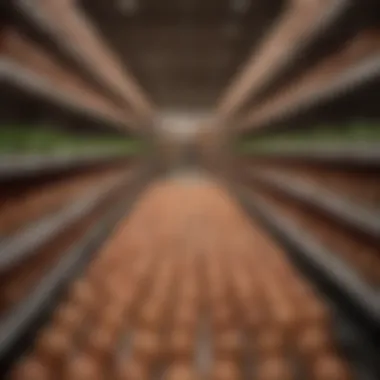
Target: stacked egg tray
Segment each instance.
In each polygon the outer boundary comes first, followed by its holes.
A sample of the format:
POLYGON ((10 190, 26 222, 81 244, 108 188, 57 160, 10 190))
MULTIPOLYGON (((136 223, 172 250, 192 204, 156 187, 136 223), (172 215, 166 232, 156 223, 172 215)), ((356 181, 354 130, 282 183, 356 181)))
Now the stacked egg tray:
POLYGON ((258 198, 273 205, 284 215, 291 221, 296 223, 319 241, 340 259, 345 262, 373 289, 379 289, 380 285, 380 259, 378 243, 365 239, 349 230, 343 225, 335 220, 304 206, 298 202, 276 193, 275 191, 271 192, 259 186, 255 186, 252 193, 258 198))
POLYGON ((334 164, 324 165, 302 161, 295 161, 290 163, 285 160, 273 159, 273 161, 258 160, 244 165, 252 171, 256 170, 272 172, 275 174, 279 173, 290 178, 296 178, 316 187, 320 187, 331 192, 341 194, 345 198, 353 202, 375 210, 380 205, 380 179, 378 175, 378 164, 373 163, 373 167, 358 167, 334 164))
POLYGON ((54 212, 65 206, 67 203, 75 201, 76 198, 84 193, 89 191, 98 184, 106 182, 114 177, 119 173, 123 173, 123 169, 117 168, 110 168, 103 171, 97 172, 82 173, 71 176, 65 177, 52 181, 48 181, 39 185, 23 191, 19 194, 13 194, 5 199, 0 210, 0 236, 10 235, 16 232, 23 227, 37 219, 54 212))
POLYGON ((202 379, 223 380, 236 379, 283 380, 291 379, 336 380, 358 379, 358 371, 343 351, 336 335, 333 313, 324 299, 290 262, 286 255, 258 225, 254 225, 223 189, 214 183, 198 181, 183 184, 171 181, 153 185, 139 201, 128 219, 124 220, 81 275, 72 283, 56 305, 47 322, 37 331, 31 343, 6 374, 7 379, 39 380, 56 379, 64 380, 113 379, 117 380, 172 379, 202 379))
MULTIPOLYGON (((83 268, 93 258, 97 248, 108 236, 120 219, 124 217, 136 197, 136 193, 144 187, 147 179, 145 171, 124 172, 109 174, 107 178, 98 174, 98 180, 97 187, 82 195, 79 200, 71 203, 62 211, 71 217, 62 219, 59 214, 52 216, 53 226, 47 230, 34 228, 34 223, 30 228, 33 233, 19 245, 23 231, 14 235, 15 246, 3 244, 1 248, 0 265, 1 290, 0 297, 0 379, 17 356, 23 351, 42 323, 46 322, 46 316, 59 300, 59 295, 65 287, 83 268)), ((45 222, 41 227, 47 227, 45 222)))

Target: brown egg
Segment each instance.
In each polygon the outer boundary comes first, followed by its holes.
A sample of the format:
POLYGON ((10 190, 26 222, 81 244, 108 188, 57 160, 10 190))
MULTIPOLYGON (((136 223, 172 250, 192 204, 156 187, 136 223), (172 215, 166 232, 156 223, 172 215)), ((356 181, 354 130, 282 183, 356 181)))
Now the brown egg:
POLYGON ((234 293, 234 297, 237 302, 242 305, 251 305, 252 301, 253 303, 255 299, 254 297, 254 293, 252 291, 251 287, 241 286, 237 286, 234 293))
POLYGON ((50 371, 52 370, 34 357, 28 357, 17 364, 10 374, 9 379, 12 380, 53 380, 55 377, 53 372, 50 371))
POLYGON ((98 315, 98 321, 99 325, 107 329, 112 332, 116 332, 126 323, 125 314, 125 310, 124 305, 119 302, 115 302, 106 306, 98 315))
POLYGON ((296 330, 300 327, 296 324, 297 322, 297 316, 293 307, 288 301, 283 299, 284 300, 277 300, 275 305, 273 305, 274 313, 274 319, 275 323, 279 325, 283 330, 288 331, 296 330))
POLYGON ((134 283, 132 283, 128 281, 125 285, 114 290, 109 289, 108 300, 106 301, 110 301, 110 298, 115 301, 119 301, 120 302, 126 306, 126 308, 130 306, 135 300, 138 294, 139 290, 138 286, 134 283))
POLYGON ((150 378, 149 373, 144 363, 138 362, 133 360, 129 360, 124 358, 124 359, 119 360, 116 370, 116 380, 147 380, 150 378))
POLYGON ((88 272, 88 278, 91 282, 93 285, 94 281, 98 281, 102 282, 106 281, 108 277, 107 276, 114 272, 115 265, 109 260, 105 258, 104 259, 97 261, 96 265, 92 267, 90 272, 88 272))
POLYGON ((106 301, 112 301, 117 300, 122 301, 125 296, 126 290, 126 285, 124 281, 117 281, 115 280, 105 285, 105 293, 106 301))
POLYGON ((278 329, 269 329, 259 332, 254 343, 257 354, 261 357, 274 356, 280 355, 285 349, 285 341, 283 333, 278 329))
POLYGON ((191 360, 193 354, 194 346, 194 335, 188 331, 184 330, 175 330, 170 334, 169 341, 169 354, 173 358, 180 360, 191 360))
POLYGON ((294 375, 290 363, 286 361, 284 357, 278 356, 269 356, 266 358, 261 359, 258 363, 257 376, 257 380, 294 380, 294 375))
POLYGON ((261 306, 257 305, 246 305, 246 306, 242 308, 242 317, 246 326, 251 330, 254 331, 259 331, 268 323, 268 319, 265 312, 261 306))
POLYGON ((313 298, 315 297, 315 292, 311 285, 303 279, 298 276, 294 277, 291 277, 287 282, 288 286, 289 285, 288 289, 291 294, 296 298, 301 300, 313 298))
MULTIPOLYGON (((69 360, 63 374, 62 380, 103 380, 104 378, 102 369, 99 364, 95 359, 90 356, 83 354, 78 354, 73 356, 73 358, 69 360)), ((58 373, 55 374, 58 376, 58 373)))
POLYGON ((173 273, 174 269, 172 265, 167 266, 160 269, 162 270, 158 273, 158 278, 157 276, 158 282, 169 283, 170 283, 173 276, 173 273))
POLYGON ((303 314, 304 320, 306 325, 315 324, 319 324, 323 325, 328 326, 330 322, 330 315, 329 311, 323 303, 319 301, 315 300, 310 300, 303 306, 303 314))
POLYGON ((216 291, 220 289, 224 289, 224 273, 220 270, 213 270, 208 272, 207 277, 207 286, 211 289, 216 291))
POLYGON ((144 363, 144 365, 150 365, 158 359, 161 353, 160 346, 161 346, 159 336, 157 333, 147 330, 138 330, 134 333, 131 352, 133 357, 138 361, 144 363))
POLYGON ((216 361, 213 365, 211 372, 210 380, 237 380, 241 379, 241 372, 237 364, 231 361, 224 360, 226 361, 216 361))
POLYGON ((151 268, 152 261, 151 263, 151 258, 146 257, 142 257, 139 261, 136 262, 132 272, 131 275, 131 280, 132 278, 134 282, 140 283, 143 278, 147 276, 147 277, 151 277, 154 272, 152 266, 151 268))
POLYGON ((74 304, 69 303, 65 304, 59 306, 54 313, 53 320, 53 324, 59 329, 61 329, 69 333, 72 333, 79 328, 84 321, 85 317, 85 312, 81 308, 74 304))
POLYGON ((177 272, 179 275, 178 279, 179 278, 184 286, 194 287, 198 287, 199 276, 197 264, 195 261, 187 263, 184 263, 183 267, 178 270, 177 272))
POLYGON ((215 340, 215 356, 220 359, 230 360, 234 360, 238 359, 242 354, 243 349, 242 344, 242 337, 241 333, 237 330, 231 329, 233 330, 228 330, 217 333, 215 340))
POLYGON ((194 331, 196 329, 198 320, 198 312, 195 308, 190 305, 184 305, 177 309, 174 315, 173 319, 173 323, 176 329, 182 330, 186 331, 190 333, 194 331))
POLYGON ((216 289, 217 288, 213 289, 211 288, 207 291, 207 295, 206 298, 211 308, 217 308, 225 305, 226 303, 226 293, 224 288, 216 289))
POLYGON ((93 288, 90 283, 90 282, 84 279, 80 279, 82 280, 77 280, 74 284, 70 289, 69 293, 69 297, 70 301, 86 308, 93 308, 96 303, 96 295, 93 288))
POLYGON ((200 308, 200 304, 201 296, 200 294, 194 294, 190 296, 184 294, 180 291, 176 294, 174 306, 175 306, 175 311, 178 312, 182 309, 187 310, 191 313, 193 314, 198 312, 200 308))
POLYGON ((193 369, 188 365, 183 363, 178 363, 171 365, 164 374, 163 377, 164 380, 195 380, 199 379, 199 376, 197 376, 193 369))
POLYGON ((327 331, 319 325, 306 328, 300 332, 296 342, 297 348, 301 355, 306 356, 313 358, 323 353, 323 352, 330 351, 333 345, 331 337, 327 331))
POLYGON ((164 303, 160 299, 157 303, 155 299, 147 302, 142 306, 140 313, 139 320, 139 324, 143 327, 154 329, 160 328, 159 327, 162 322, 164 311, 164 303))
POLYGON ((310 375, 313 380, 351 380, 352 377, 346 364, 339 358, 333 355, 324 355, 315 359, 310 375))
POLYGON ((86 351, 91 357, 95 358, 99 361, 108 360, 112 355, 117 341, 117 337, 113 331, 105 327, 99 326, 99 327, 92 329, 89 333, 86 344, 86 351))
POLYGON ((160 283, 158 284, 153 284, 153 286, 149 295, 149 299, 153 302, 157 304, 161 305, 162 309, 167 305, 167 303, 171 296, 172 292, 172 284, 168 285, 160 283))
POLYGON ((182 299, 184 303, 190 302, 190 303, 194 304, 198 303, 199 295, 198 287, 187 284, 184 284, 180 290, 179 289, 179 294, 178 299, 182 299))
POLYGON ((234 326, 234 321, 233 314, 231 309, 227 304, 223 303, 223 304, 217 306, 211 309, 211 317, 212 327, 216 329, 217 330, 228 329, 234 326))
POLYGON ((50 327, 42 331, 42 332, 38 337, 35 346, 35 351, 39 358, 43 359, 47 363, 53 366, 58 365, 64 361, 74 347, 72 335, 67 334, 65 330, 50 327))
POLYGON ((310 284, 304 281, 296 278, 289 282, 289 290, 296 298, 300 300, 304 300, 311 299, 315 297, 315 293, 313 289, 310 285, 310 284))

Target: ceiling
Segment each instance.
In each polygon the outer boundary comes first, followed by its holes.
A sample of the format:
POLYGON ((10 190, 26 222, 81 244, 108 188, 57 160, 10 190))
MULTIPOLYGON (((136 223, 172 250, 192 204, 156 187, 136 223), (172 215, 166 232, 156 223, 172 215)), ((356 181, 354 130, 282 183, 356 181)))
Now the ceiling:
POLYGON ((281 11, 284 2, 280 0, 160 0, 81 0, 79 4, 98 29, 109 45, 134 75, 154 103, 161 109, 204 112, 215 106, 219 97, 233 75, 257 44, 281 11))

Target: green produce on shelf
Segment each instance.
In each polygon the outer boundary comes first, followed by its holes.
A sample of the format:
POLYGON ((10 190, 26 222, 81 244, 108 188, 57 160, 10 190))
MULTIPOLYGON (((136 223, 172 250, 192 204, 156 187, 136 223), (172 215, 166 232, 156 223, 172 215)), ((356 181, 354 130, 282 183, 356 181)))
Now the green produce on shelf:
POLYGON ((325 126, 315 127, 311 129, 306 129, 291 131, 286 131, 258 136, 246 136, 239 139, 235 147, 240 153, 248 153, 256 151, 275 151, 284 149, 295 150, 298 148, 313 147, 317 147, 322 144, 325 146, 352 146, 353 143, 368 144, 380 143, 380 126, 377 125, 355 122, 351 124, 343 127, 329 126, 325 126))
POLYGON ((141 140, 134 138, 118 136, 87 135, 76 135, 72 133, 58 129, 43 127, 7 126, 0 126, 0 154, 53 153, 89 153, 93 152, 138 154, 143 151, 144 145, 141 140))

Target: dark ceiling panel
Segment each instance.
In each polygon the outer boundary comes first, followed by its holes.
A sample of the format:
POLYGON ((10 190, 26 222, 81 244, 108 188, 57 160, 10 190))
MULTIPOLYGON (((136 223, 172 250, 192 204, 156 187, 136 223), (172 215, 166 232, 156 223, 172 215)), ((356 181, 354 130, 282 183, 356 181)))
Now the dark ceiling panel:
POLYGON ((201 108, 213 107, 222 89, 253 48, 281 10, 283 0, 106 0, 82 0, 80 4, 92 21, 96 24, 110 46, 126 64, 141 85, 157 105, 163 107, 184 107, 197 105, 201 108), (238 11, 243 4, 243 12, 238 11), (159 92, 154 90, 160 88, 159 92))

